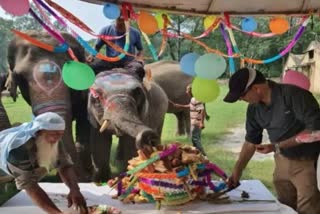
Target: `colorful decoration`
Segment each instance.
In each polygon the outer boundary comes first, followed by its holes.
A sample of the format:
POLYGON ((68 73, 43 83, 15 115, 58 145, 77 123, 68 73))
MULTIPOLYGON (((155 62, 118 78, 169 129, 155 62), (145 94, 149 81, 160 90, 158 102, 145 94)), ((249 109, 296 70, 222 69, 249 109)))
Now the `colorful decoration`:
POLYGON ((118 193, 116 197, 124 203, 156 203, 156 206, 159 210, 161 205, 165 205, 169 206, 176 205, 180 205, 198 199, 207 200, 208 193, 206 187, 211 192, 222 195, 224 191, 229 190, 226 184, 227 176, 225 172, 216 165, 210 162, 202 155, 200 151, 193 147, 181 144, 177 143, 154 147, 154 152, 149 158, 140 150, 138 150, 138 156, 129 161, 128 172, 124 173, 119 177, 109 181, 108 184, 112 187, 117 186, 118 193), (224 181, 213 183, 212 181, 211 173, 219 176, 224 181))
POLYGON ((138 16, 137 22, 139 26, 140 30, 149 35, 151 35, 155 33, 159 30, 157 21, 154 16, 153 16, 147 12, 143 11, 140 11, 139 18, 138 16))
POLYGON ((248 17, 244 18, 241 22, 241 26, 243 31, 251 32, 255 31, 257 27, 257 23, 253 17, 248 17))
POLYGON ((272 18, 269 23, 269 27, 272 33, 277 34, 282 34, 288 31, 290 27, 288 22, 285 18, 279 17, 275 18, 272 18))
POLYGON ((29 12, 30 6, 29 0, 0 0, 0 6, 7 12, 15 16, 21 16, 26 14, 29 12))
MULTIPOLYGON (((206 16, 203 22, 204 26, 205 31, 206 30, 210 28, 213 24, 214 23, 218 20, 219 20, 216 16, 210 15, 211 16, 206 16)), ((215 30, 218 26, 217 24, 215 27, 211 29, 211 31, 215 30)))
POLYGON ((195 98, 199 101, 206 103, 212 102, 213 101, 218 97, 220 93, 220 89, 218 84, 216 80, 213 80, 203 79, 199 77, 195 77, 192 83, 192 93, 195 98))
POLYGON ((157 20, 158 27, 160 30, 164 28, 164 21, 163 16, 167 16, 169 20, 170 20, 170 19, 167 13, 158 12, 155 16, 156 22, 157 20))
POLYGON ((226 67, 226 63, 223 57, 216 54, 210 53, 209 53, 199 57, 195 64, 195 73, 200 77, 204 79, 216 79, 222 75, 225 71, 226 67))
POLYGON ((87 89, 93 84, 95 79, 95 75, 92 69, 89 65, 82 63, 74 61, 69 61, 64 64, 62 71, 62 77, 66 85, 73 89, 78 90, 83 90, 87 89))
POLYGON ((184 73, 190 76, 196 76, 195 69, 195 64, 197 60, 200 56, 199 54, 195 53, 188 53, 183 56, 180 61, 180 67, 183 73, 184 73))
POLYGON ((118 5, 110 3, 106 3, 103 7, 103 14, 109 19, 117 19, 120 15, 120 10, 118 6, 118 5))
POLYGON ((286 71, 282 80, 282 83, 290 84, 295 85, 302 88, 306 90, 309 90, 310 86, 310 81, 308 77, 301 72, 296 71, 292 70, 287 70, 289 71, 286 71))
POLYGON ((225 41, 227 47, 229 59, 229 69, 231 73, 234 73, 235 71, 235 65, 234 60, 232 56, 233 54, 232 50, 232 46, 228 37, 225 31, 223 23, 221 23, 220 26, 221 32, 225 41))
POLYGON ((39 62, 35 65, 35 66, 32 73, 33 74, 33 78, 40 89, 48 95, 50 96, 61 84, 62 80, 61 75, 61 71, 60 66, 58 66, 55 62, 47 60, 43 60, 39 62))

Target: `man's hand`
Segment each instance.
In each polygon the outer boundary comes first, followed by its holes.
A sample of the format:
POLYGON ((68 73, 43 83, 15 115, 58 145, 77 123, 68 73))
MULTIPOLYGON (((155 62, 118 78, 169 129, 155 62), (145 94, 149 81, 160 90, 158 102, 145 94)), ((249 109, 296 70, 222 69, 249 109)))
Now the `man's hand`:
POLYGON ((274 152, 275 150, 275 149, 273 144, 259 144, 261 145, 256 145, 256 151, 260 153, 267 154, 271 152, 274 152))
POLYGON ((227 183, 228 187, 231 188, 235 188, 235 187, 239 186, 240 182, 240 179, 242 174, 243 173, 234 171, 230 177, 228 178, 227 183))
POLYGON ((85 199, 79 190, 70 190, 70 192, 67 197, 68 203, 68 207, 74 206, 78 211, 78 209, 83 210, 87 210, 87 207, 85 199))

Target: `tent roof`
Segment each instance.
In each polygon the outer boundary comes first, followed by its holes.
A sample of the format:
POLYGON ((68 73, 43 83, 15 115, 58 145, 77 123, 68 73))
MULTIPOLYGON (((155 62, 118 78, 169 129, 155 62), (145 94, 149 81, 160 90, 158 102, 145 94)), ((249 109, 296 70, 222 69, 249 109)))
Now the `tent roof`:
POLYGON ((80 0, 96 4, 113 3, 120 4, 124 2, 131 3, 135 8, 139 9, 152 10, 157 9, 169 11, 171 13, 175 13, 196 15, 219 14, 222 12, 228 12, 232 15, 238 16, 239 15, 268 15, 283 14, 290 15, 305 14, 313 10, 320 10, 320 0, 80 0))

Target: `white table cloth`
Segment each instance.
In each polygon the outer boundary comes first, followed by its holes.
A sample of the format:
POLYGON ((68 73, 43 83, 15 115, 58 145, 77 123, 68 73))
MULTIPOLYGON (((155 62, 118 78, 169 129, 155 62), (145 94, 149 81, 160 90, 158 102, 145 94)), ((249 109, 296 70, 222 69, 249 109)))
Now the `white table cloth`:
MULTIPOLYGON (((202 213, 244 213, 267 214, 295 214, 296 212, 290 208, 278 202, 268 189, 258 180, 243 180, 238 188, 228 193, 232 202, 228 204, 215 204, 204 201, 196 201, 180 206, 162 206, 160 211, 155 210, 155 205, 147 203, 141 204, 123 204, 121 201, 110 198, 117 192, 106 186, 97 186, 92 183, 80 183, 80 189, 87 201, 87 205, 105 204, 117 207, 124 213, 140 213, 157 214, 164 213, 168 214, 187 213, 193 214, 202 213), (248 201, 243 202, 241 198, 241 193, 243 190, 249 193, 250 197, 248 201)), ((33 205, 31 200, 23 190, 5 203, 0 209, 0 213, 4 213, 16 214, 20 213, 27 214, 44 213, 41 209, 33 205)), ((40 183, 40 185, 59 208, 66 211, 67 203, 66 196, 68 193, 68 188, 62 183, 40 183)))

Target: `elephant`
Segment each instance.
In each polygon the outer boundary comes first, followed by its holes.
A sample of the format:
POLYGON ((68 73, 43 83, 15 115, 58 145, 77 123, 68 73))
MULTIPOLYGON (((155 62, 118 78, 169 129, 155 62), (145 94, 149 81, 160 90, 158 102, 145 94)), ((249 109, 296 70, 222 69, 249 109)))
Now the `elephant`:
MULTIPOLYGON (((73 90, 66 86, 62 80, 61 70, 64 63, 71 59, 67 53, 54 53, 40 48, 17 36, 15 36, 8 46, 8 62, 11 70, 10 75, 11 82, 8 84, 10 93, 15 101, 17 94, 17 87, 19 87, 22 96, 31 107, 33 115, 37 115, 49 111, 57 113, 65 119, 66 123, 66 128, 63 140, 66 150, 70 155, 75 165, 75 168, 81 181, 87 180, 86 175, 91 175, 90 166, 80 167, 80 163, 78 157, 72 133, 72 121, 76 119, 76 141, 81 141, 83 145, 89 146, 89 135, 90 125, 87 116, 87 104, 88 90, 79 91, 73 90)), ((62 35, 80 62, 85 62, 85 54, 84 50, 76 40, 70 35, 66 33, 62 33, 62 35)), ((27 35, 48 45, 57 46, 58 42, 46 32, 40 32, 28 31, 27 35)))
POLYGON ((175 61, 164 60, 145 65, 145 69, 146 71, 150 70, 151 72, 152 80, 162 87, 168 96, 169 104, 167 113, 172 113, 176 116, 177 120, 177 130, 176 134, 179 135, 190 135, 190 120, 189 109, 174 106, 173 103, 185 105, 189 104, 191 98, 186 92, 186 86, 192 82, 193 78, 183 73, 180 68, 179 63, 175 61))
POLYGON ((122 68, 111 69, 98 74, 93 85, 90 89, 88 100, 88 117, 91 124, 91 148, 93 164, 95 169, 94 181, 104 181, 111 176, 109 163, 110 159, 110 152, 112 141, 112 135, 118 136, 119 140, 116 157, 118 169, 125 172, 129 159, 137 155, 137 149, 143 149, 145 145, 159 145, 165 113, 167 112, 168 102, 167 96, 160 86, 151 81, 142 81, 126 70, 122 68))

